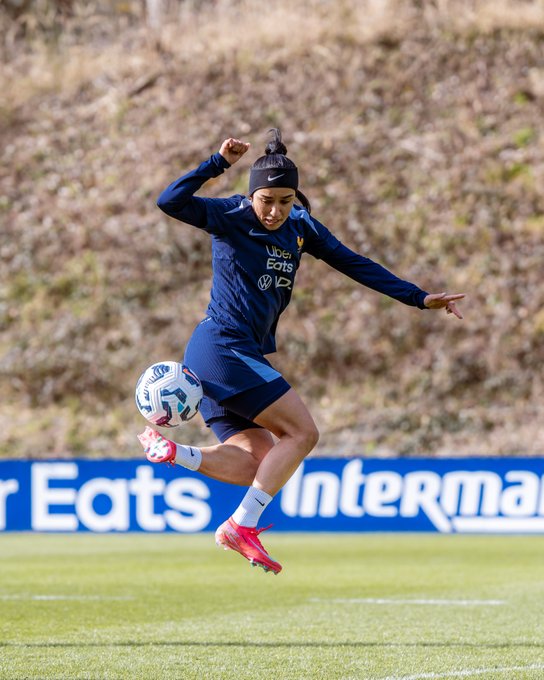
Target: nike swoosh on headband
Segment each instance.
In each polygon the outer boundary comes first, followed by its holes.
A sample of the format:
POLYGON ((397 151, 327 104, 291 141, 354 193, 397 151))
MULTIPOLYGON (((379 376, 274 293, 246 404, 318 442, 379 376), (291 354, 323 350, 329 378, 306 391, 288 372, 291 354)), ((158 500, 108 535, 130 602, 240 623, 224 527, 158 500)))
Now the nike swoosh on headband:
POLYGON ((270 182, 280 178, 284 176, 285 174, 286 173, 282 173, 282 174, 275 176, 268 175, 267 180, 268 181, 270 182))

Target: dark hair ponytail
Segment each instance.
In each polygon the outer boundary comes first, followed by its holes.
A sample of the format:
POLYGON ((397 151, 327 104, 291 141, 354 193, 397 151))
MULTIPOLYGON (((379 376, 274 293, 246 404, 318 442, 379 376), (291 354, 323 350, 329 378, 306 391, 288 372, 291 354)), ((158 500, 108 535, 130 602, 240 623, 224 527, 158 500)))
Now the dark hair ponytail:
POLYGON ((297 189, 296 192, 296 197, 307 211, 309 213, 311 213, 311 204, 309 200, 302 192, 297 189))
MULTIPOLYGON (((282 137, 281 132, 278 128, 273 128, 268 131, 272 136, 265 148, 265 154, 268 155, 277 155, 275 154, 286 156, 287 154, 287 148, 282 141, 282 137)), ((285 159, 291 163, 294 167, 294 163, 288 159, 285 159)))
MULTIPOLYGON (((271 137, 265 148, 265 155, 257 159, 252 166, 252 170, 272 169, 297 170, 295 163, 287 157, 287 148, 283 142, 280 129, 276 128, 272 128, 269 132, 271 137)), ((296 197, 307 211, 311 213, 311 206, 310 202, 304 194, 296 188, 295 193, 296 197)))

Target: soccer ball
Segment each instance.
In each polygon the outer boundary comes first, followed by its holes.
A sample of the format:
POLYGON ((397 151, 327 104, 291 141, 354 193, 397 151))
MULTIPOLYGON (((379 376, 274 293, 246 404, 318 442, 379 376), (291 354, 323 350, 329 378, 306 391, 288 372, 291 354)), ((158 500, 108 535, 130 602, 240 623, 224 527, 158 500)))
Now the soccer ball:
POLYGON ((194 417, 198 412, 203 395, 201 384, 197 376, 187 367, 177 362, 165 361, 152 365, 143 372, 136 385, 135 398, 138 409, 147 420, 160 427, 176 427, 182 423, 194 417))

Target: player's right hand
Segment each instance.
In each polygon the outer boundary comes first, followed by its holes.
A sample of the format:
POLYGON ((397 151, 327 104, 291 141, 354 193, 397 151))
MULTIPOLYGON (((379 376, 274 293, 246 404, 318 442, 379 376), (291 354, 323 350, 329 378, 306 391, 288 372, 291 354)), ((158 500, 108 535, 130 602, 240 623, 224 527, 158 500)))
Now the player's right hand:
POLYGON ((229 138, 224 140, 219 151, 219 152, 227 162, 231 165, 237 162, 246 152, 250 148, 250 143, 246 143, 234 138, 229 138))

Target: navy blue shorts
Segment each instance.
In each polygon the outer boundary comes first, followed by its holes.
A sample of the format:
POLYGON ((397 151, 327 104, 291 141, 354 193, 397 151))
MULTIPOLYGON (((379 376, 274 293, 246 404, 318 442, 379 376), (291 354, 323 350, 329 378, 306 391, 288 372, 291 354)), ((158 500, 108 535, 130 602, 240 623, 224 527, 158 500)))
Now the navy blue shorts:
POLYGON ((204 395, 200 411, 204 420, 221 442, 235 434, 246 429, 260 427, 252 421, 260 413, 278 399, 290 389, 289 383, 272 366, 264 357, 258 346, 251 339, 239 336, 219 326, 209 316, 196 327, 186 348, 183 362, 201 379, 204 395))

